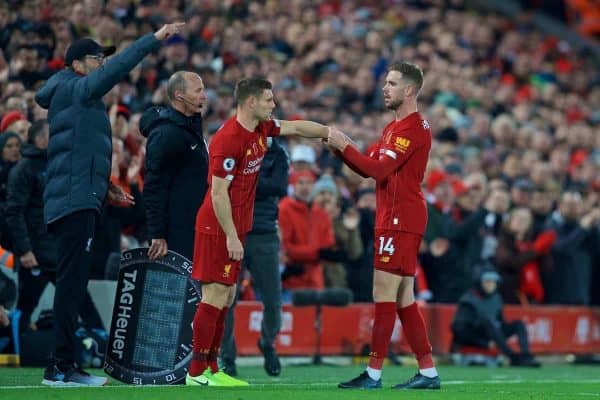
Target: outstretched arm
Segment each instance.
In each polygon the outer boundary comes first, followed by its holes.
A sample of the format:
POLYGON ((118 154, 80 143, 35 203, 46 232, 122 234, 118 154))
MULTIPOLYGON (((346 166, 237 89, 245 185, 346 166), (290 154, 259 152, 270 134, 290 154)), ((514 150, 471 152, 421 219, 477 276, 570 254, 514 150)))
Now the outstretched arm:
POLYGON ((165 24, 157 33, 147 34, 137 40, 123 51, 107 60, 105 64, 77 82, 76 90, 78 95, 87 100, 91 99, 100 98, 113 88, 118 83, 148 54, 159 49, 161 40, 165 39, 179 32, 185 23, 165 24))
POLYGON ((292 121, 280 120, 281 128, 280 135, 284 136, 287 135, 295 135, 310 138, 317 138, 326 139, 328 136, 328 127, 324 125, 315 122, 302 120, 292 121))

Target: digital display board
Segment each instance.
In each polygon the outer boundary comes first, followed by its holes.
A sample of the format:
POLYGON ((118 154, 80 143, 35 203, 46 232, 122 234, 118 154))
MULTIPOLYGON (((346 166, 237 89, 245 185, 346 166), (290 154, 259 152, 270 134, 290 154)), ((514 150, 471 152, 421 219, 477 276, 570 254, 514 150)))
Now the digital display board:
POLYGON ((150 260, 147 256, 147 248, 129 250, 122 255, 109 339, 104 368, 107 374, 125 383, 134 384, 176 384, 183 383, 191 357, 192 345, 192 323, 196 308, 200 300, 200 292, 198 283, 190 277, 192 265, 190 261, 178 254, 171 251, 160 260, 150 260))

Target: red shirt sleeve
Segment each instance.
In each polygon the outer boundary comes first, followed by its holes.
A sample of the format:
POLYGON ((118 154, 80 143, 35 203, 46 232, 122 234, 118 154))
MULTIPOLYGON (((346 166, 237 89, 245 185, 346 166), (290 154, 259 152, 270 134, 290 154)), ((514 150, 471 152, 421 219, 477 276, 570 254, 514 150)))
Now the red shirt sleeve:
POLYGON ((417 135, 412 130, 404 129, 394 133, 390 137, 387 143, 381 143, 379 150, 379 159, 373 159, 360 153, 355 147, 348 145, 343 152, 343 158, 354 165, 360 172, 364 176, 372 177, 377 180, 384 179, 403 165, 420 145, 417 135))
MULTIPOLYGON (((336 149, 334 152, 335 155, 340 158, 355 172, 360 175, 364 178, 368 178, 370 176, 365 175, 361 170, 349 160, 345 158, 343 153, 336 149)), ((375 143, 368 148, 366 153, 370 159, 379 159, 379 143, 375 143)))
POLYGON ((215 136, 211 142, 210 150, 211 166, 212 164, 210 176, 215 176, 224 179, 232 180, 238 167, 241 163, 242 154, 241 153, 239 143, 229 138, 228 135, 222 135, 220 136, 215 136))
POLYGON ((275 119, 272 119, 268 121, 261 122, 261 127, 260 131, 264 133, 265 133, 266 136, 275 137, 280 135, 281 129, 281 124, 279 120, 275 119))

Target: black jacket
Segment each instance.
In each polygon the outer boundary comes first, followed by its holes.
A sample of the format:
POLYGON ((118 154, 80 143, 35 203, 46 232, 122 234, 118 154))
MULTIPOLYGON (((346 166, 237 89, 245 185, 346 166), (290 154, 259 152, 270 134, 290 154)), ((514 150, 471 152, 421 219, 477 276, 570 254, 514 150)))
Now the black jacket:
POLYGON ((502 313, 503 303, 500 294, 496 292, 490 295, 483 295, 478 289, 472 289, 462 295, 459 300, 456 313, 453 322, 453 326, 462 325, 474 328, 483 325, 484 321, 491 321, 496 324, 500 324, 504 321, 502 313))
POLYGON ((22 150, 22 159, 10 172, 8 183, 8 193, 6 207, 6 215, 7 225, 10 226, 14 252, 16 256, 21 256, 29 251, 33 252, 41 266, 50 269, 54 268, 57 261, 56 246, 52 235, 48 233, 43 214, 43 196, 46 180, 47 155, 46 150, 37 148, 32 145, 25 145, 22 150))
POLYGON ((252 233, 256 234, 273 233, 277 231, 278 208, 278 203, 279 199, 286 196, 288 184, 289 164, 288 156, 284 149, 280 146, 276 139, 273 139, 266 153, 261 165, 259 178, 257 186, 255 203, 254 208, 252 233))
POLYGON ((146 212, 149 239, 165 238, 169 248, 191 260, 193 255, 194 230, 197 211, 201 204, 207 191, 208 159, 207 147, 202 134, 202 120, 201 116, 188 117, 169 107, 152 107, 145 112, 140 121, 140 131, 148 140, 146 146, 145 179, 143 196, 146 212))
POLYGON ((80 76, 69 68, 63 70, 52 76, 36 94, 36 102, 42 107, 48 109, 48 118, 50 129, 50 140, 48 150, 48 178, 44 196, 44 206, 45 222, 50 223, 80 210, 94 210, 100 212, 108 190, 112 152, 111 129, 106 107, 102 100, 103 96, 120 81, 149 53, 159 48, 160 42, 151 34, 147 34, 116 55, 108 59, 103 65, 86 76, 80 76))
MULTIPOLYGON (((591 285, 593 269, 597 268, 600 257, 600 232, 598 228, 585 229, 575 221, 565 221, 557 211, 552 216, 549 227, 557 232, 557 239, 552 248, 551 253, 553 260, 553 269, 549 271, 542 270, 542 278, 545 291, 546 303, 551 304, 586 305, 590 305, 591 299, 591 285)), ((594 287, 594 291, 599 290, 594 287)))
POLYGON ((442 256, 434 257, 430 251, 421 255, 421 261, 431 290, 434 296, 434 301, 441 303, 455 303, 465 291, 469 289, 474 266, 480 260, 482 241, 479 231, 483 225, 487 211, 480 209, 471 213, 463 212, 463 217, 461 221, 455 221, 451 214, 440 211, 435 205, 427 203, 428 223, 424 238, 429 246, 436 239, 443 238, 449 240, 450 246, 442 256))

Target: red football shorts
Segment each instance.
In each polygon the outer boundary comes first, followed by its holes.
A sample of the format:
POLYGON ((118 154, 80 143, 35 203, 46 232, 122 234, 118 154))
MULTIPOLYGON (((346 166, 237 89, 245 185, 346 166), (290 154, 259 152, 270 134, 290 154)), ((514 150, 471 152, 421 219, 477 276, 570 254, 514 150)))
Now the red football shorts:
MULTIPOLYGON (((228 251, 226 245, 226 235, 209 235, 200 233, 196 230, 193 260, 192 278, 200 281, 204 283, 209 283, 216 282, 228 285, 236 284, 241 268, 241 261, 234 261, 229 258, 228 251)), ((245 242, 245 235, 239 238, 243 245, 245 242)))
POLYGON ((405 276, 414 276, 416 272, 418 250, 422 239, 421 235, 400 231, 375 229, 374 254, 374 265, 375 269, 382 270, 396 275, 405 276))

